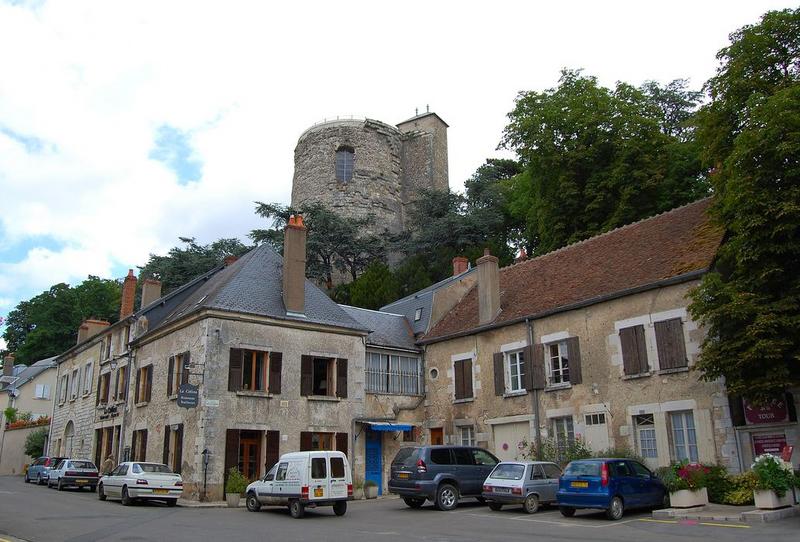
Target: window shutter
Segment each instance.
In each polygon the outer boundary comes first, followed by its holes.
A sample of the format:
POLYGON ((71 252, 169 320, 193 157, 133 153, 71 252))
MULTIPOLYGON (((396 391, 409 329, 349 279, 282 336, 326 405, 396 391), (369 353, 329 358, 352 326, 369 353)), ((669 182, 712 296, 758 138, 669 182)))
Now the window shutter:
POLYGON ((141 457, 137 459, 140 461, 146 461, 147 449, 147 441, 148 433, 147 428, 141 431, 142 438, 141 436, 141 442, 140 446, 141 450, 141 457))
POLYGON ((228 391, 237 391, 241 389, 242 375, 242 349, 231 348, 229 354, 229 364, 228 387, 228 391))
POLYGON ((501 351, 493 354, 494 381, 495 395, 500 396, 504 395, 505 391, 505 380, 504 359, 504 355, 501 351))
POLYGON ((271 352, 269 355, 269 393, 276 394, 281 394, 282 363, 282 353, 278 352, 271 352))
POLYGON ((531 375, 531 390, 540 390, 545 388, 546 384, 546 378, 544 366, 544 344, 538 343, 530 347, 529 347, 532 353, 530 361, 526 368, 529 368, 531 375))
POLYGON ((463 373, 464 391, 464 398, 473 398, 472 368, 472 359, 463 361, 464 367, 463 373))
POLYGON ((346 456, 348 453, 348 443, 349 437, 347 433, 336 433, 336 450, 343 452, 346 456))
POLYGON ((173 376, 174 370, 175 360, 174 356, 170 356, 168 363, 168 371, 167 390, 167 394, 168 398, 172 393, 173 385, 173 376))
MULTIPOLYGON (((625 375, 636 375, 644 371, 640 364, 640 352, 637 335, 638 335, 638 330, 642 330, 642 337, 644 329, 643 326, 635 326, 621 329, 620 328, 619 334, 621 345, 623 360, 623 366, 625 375)), ((645 351, 645 360, 646 358, 646 349, 645 351)))
POLYGON ((240 431, 237 429, 226 429, 225 457, 224 478, 223 486, 226 484, 229 472, 231 468, 238 468, 239 460, 239 443, 240 431))
POLYGON ((182 361, 181 376, 181 384, 189 383, 189 378, 190 352, 186 351, 183 355, 182 361))
POLYGON ((111 372, 104 374, 104 390, 102 400, 103 403, 109 403, 110 385, 111 372))
POLYGON ((145 396, 145 401, 150 401, 151 399, 152 384, 153 372, 153 365, 149 365, 147 368, 147 386, 145 396))
POLYGON ((310 451, 312 447, 312 432, 300 432, 300 451, 310 451))
MULTIPOLYGON (((119 396, 120 384, 120 377, 122 372, 122 368, 119 368, 115 373, 115 386, 113 395, 113 399, 116 401, 119 396)), ((74 381, 73 379, 73 383, 74 385, 74 381)))
POLYGON ((340 398, 348 398, 347 381, 347 374, 348 360, 346 359, 340 358, 336 360, 337 369, 336 396, 340 398))
POLYGON ((578 337, 571 337, 566 340, 567 346, 569 374, 571 384, 582 384, 582 372, 581 355, 578 337))
POLYGON ((163 458, 162 463, 169 466, 169 450, 170 446, 169 442, 170 438, 170 426, 166 425, 164 429, 163 458))
POLYGON ((141 401, 140 394, 140 392, 141 370, 137 370, 136 378, 135 383, 134 400, 135 404, 141 401))
POLYGON ((279 431, 271 430, 273 431, 266 431, 266 439, 265 470, 267 471, 278 462, 280 456, 279 449, 280 436, 279 431))
POLYGON ((312 395, 313 385, 313 358, 310 356, 301 356, 301 396, 308 396, 312 395))
POLYGON ((454 362, 454 396, 457 401, 464 398, 464 360, 459 360, 454 362))
MULTIPOLYGON (((102 381, 103 377, 101 375, 100 377, 96 392, 96 405, 100 404, 101 391, 102 385, 102 381)), ((59 397, 59 401, 63 401, 64 397, 59 397)), ((62 395, 64 394, 59 394, 62 395)))
POLYGON ((131 461, 138 461, 139 459, 137 456, 137 447, 138 435, 139 431, 132 431, 131 448, 131 461))
POLYGON ((688 363, 686 356, 683 328, 680 317, 667 320, 656 322, 654 326, 655 328, 657 347, 660 369, 668 369, 686 367, 688 363))
POLYGON ((122 384, 123 386, 123 400, 127 401, 128 397, 129 389, 129 378, 128 376, 131 366, 130 364, 125 366, 124 371, 122 384))
POLYGON ((183 424, 179 424, 178 428, 176 432, 176 437, 175 439, 176 443, 175 448, 174 459, 175 465, 174 472, 180 474, 182 469, 182 452, 183 430, 183 424))

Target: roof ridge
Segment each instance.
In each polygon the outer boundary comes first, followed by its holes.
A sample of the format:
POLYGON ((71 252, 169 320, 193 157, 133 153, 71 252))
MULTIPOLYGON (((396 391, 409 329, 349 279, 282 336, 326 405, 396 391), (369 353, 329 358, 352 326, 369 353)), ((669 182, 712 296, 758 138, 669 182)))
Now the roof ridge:
POLYGON ((350 308, 370 312, 385 315, 397 316, 405 319, 405 315, 378 310, 370 309, 344 304, 337 304, 343 308, 350 308))
POLYGON ((476 270, 478 266, 470 266, 467 270, 457 275, 451 275, 415 292, 383 306, 384 307, 389 307, 398 303, 419 297, 424 294, 434 291, 444 284, 452 281, 476 270))

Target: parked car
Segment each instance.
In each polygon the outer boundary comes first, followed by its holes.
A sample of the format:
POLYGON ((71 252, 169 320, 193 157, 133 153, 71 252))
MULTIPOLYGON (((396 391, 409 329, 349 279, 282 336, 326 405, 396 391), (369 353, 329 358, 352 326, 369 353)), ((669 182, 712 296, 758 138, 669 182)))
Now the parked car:
POLYGON ((150 500, 163 501, 169 506, 175 506, 182 493, 183 484, 182 477, 163 464, 143 462, 123 462, 110 473, 100 478, 97 491, 99 500, 105 500, 109 498, 119 498, 125 507, 137 500, 150 500))
POLYGON ((49 470, 64 457, 54 457, 42 456, 35 460, 29 467, 25 475, 25 482, 28 483, 35 480, 38 485, 43 485, 47 482, 49 470))
POLYGON ((56 487, 60 491, 67 487, 89 487, 92 492, 95 490, 98 480, 98 469, 91 461, 79 459, 64 458, 57 462, 48 472, 47 487, 56 487))
POLYGON ((625 510, 644 507, 659 507, 665 504, 667 493, 663 483, 645 466, 635 460, 606 458, 598 459, 576 460, 568 464, 561 477, 557 496, 560 512, 567 517, 573 516, 577 508, 604 509, 608 518, 614 520, 622 518, 625 510))
POLYGON ((504 461, 497 465, 484 482, 482 495, 488 503, 491 510, 498 511, 506 504, 521 504, 525 512, 532 514, 536 512, 541 504, 547 504, 556 502, 556 493, 558 489, 561 470, 556 464, 549 462, 511 461, 504 461))
POLYGON ((246 501, 247 509, 252 512, 260 511, 261 506, 288 506, 293 518, 302 518, 306 508, 332 506, 334 513, 338 516, 345 515, 347 508, 347 501, 352 499, 353 488, 349 464, 345 454, 338 451, 306 451, 284 454, 263 478, 248 484, 246 491, 246 501))
POLYGON ((433 446, 405 447, 400 449, 391 464, 391 475, 388 487, 390 493, 400 495, 408 507, 419 508, 428 500, 432 500, 437 509, 446 511, 456 508, 461 497, 474 497, 483 502, 482 492, 483 482, 500 461, 489 452, 478 447, 437 445, 433 446))

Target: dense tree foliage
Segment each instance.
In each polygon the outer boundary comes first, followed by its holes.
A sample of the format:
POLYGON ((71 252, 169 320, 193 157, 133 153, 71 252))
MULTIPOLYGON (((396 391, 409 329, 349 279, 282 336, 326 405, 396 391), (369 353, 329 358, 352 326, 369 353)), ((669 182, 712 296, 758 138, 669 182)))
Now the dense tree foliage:
POLYGON ((711 179, 716 195, 713 214, 727 233, 715 271, 705 276, 701 286, 692 293, 691 313, 709 330, 698 365, 706 379, 724 377, 729 391, 764 402, 780 394, 788 386, 800 384, 800 254, 800 9, 766 13, 759 24, 745 27, 731 34, 731 44, 718 54, 721 65, 707 86, 711 101, 699 112, 698 137, 704 149, 704 159, 715 169, 711 179))
POLYGON ((36 459, 42 456, 44 452, 44 445, 48 435, 48 428, 44 427, 36 430, 27 435, 24 445, 24 453, 33 459, 36 459))
POLYGON ((530 91, 519 93, 500 145, 517 153, 524 171, 512 183, 510 206, 512 216, 524 226, 525 243, 530 251, 543 253, 692 201, 708 192, 698 159, 699 151, 687 123, 699 99, 697 93, 687 90, 685 81, 676 81, 663 88, 649 81, 641 89, 619 82, 614 89, 603 88, 594 77, 586 76, 579 71, 564 70, 557 87, 543 92, 530 91))
POLYGON ((90 275, 84 282, 72 287, 64 283, 54 285, 47 291, 17 305, 8 315, 3 336, 7 343, 8 350, 16 354, 16 363, 29 364, 38 360, 59 354, 76 343, 78 329, 83 320, 90 318, 106 320, 112 322, 117 320, 120 306, 121 286, 119 281, 102 279, 90 275))

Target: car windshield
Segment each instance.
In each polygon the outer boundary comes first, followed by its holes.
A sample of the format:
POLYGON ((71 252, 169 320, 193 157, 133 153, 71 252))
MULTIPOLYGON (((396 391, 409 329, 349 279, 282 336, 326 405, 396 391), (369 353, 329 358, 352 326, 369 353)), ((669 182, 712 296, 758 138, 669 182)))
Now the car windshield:
POLYGON ((92 463, 88 461, 71 461, 72 468, 79 469, 96 469, 95 465, 92 463))
POLYGON ((398 466, 412 467, 416 465, 419 454, 419 448, 411 447, 406 448, 401 448, 396 455, 392 463, 393 465, 398 466))
POLYGON ((140 464, 135 464, 134 468, 134 472, 139 472, 135 467, 139 467, 142 472, 149 473, 157 473, 172 474, 172 470, 165 465, 161 464, 154 464, 142 463, 140 464))
POLYGON ((510 480, 519 480, 524 476, 525 466, 517 464, 505 464, 501 463, 491 473, 490 477, 495 479, 510 480))
POLYGON ((564 474, 568 476, 600 476, 601 462, 572 462, 565 468, 564 474))

